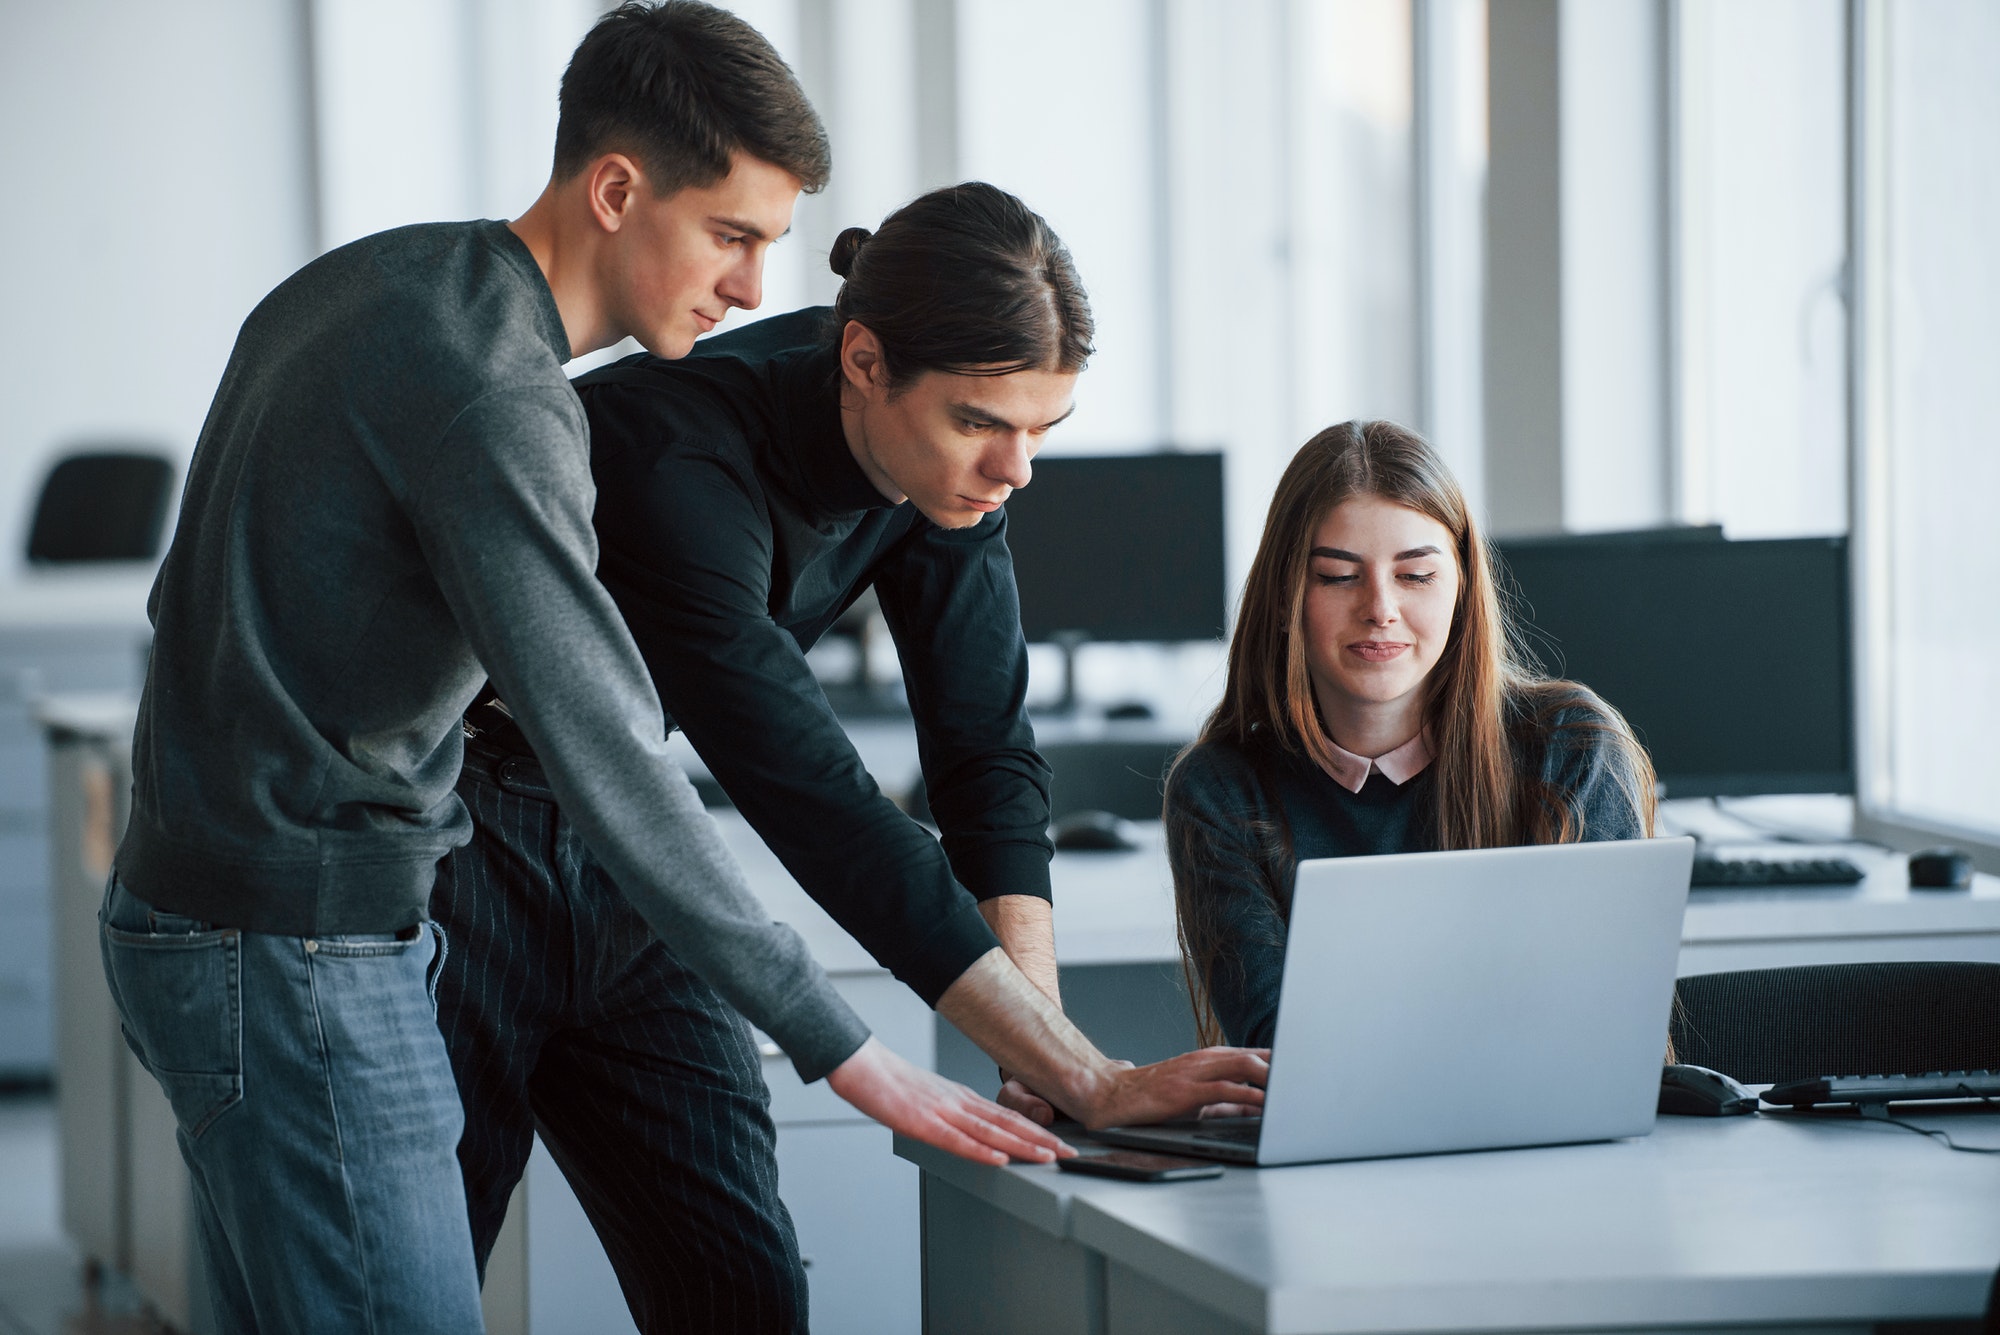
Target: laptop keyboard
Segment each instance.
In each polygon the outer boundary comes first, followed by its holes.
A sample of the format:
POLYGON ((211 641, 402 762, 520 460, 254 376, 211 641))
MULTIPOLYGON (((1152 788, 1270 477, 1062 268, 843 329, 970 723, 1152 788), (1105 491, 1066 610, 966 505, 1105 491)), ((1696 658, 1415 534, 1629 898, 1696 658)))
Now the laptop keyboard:
POLYGON ((2000 1071, 1980 1070, 1907 1074, 1831 1076, 1793 1080, 1776 1085, 1762 1095, 1763 1102, 1803 1107, 1821 1103, 1882 1103, 1900 1100, 1923 1100, 1975 1098, 2000 1099, 2000 1071))
POLYGON ((1228 1144, 1257 1145, 1261 1132, 1261 1118, 1226 1119, 1216 1119, 1211 1123, 1202 1125, 1196 1133, 1197 1139, 1228 1144))

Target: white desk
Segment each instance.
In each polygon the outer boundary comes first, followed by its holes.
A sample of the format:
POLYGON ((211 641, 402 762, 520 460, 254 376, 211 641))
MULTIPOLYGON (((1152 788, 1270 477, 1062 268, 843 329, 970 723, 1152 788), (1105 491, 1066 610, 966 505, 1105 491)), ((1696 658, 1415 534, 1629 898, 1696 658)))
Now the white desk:
MULTIPOLYGON (((1733 1329, 1769 1325, 1861 1331, 1878 1322, 1967 1320, 1981 1313, 2000 1253, 2000 1159, 1955 1153, 1912 1133, 1840 1116, 1838 1125, 1780 1114, 1728 1119, 1662 1118, 1653 1136, 1618 1143, 1269 1169, 1228 1169, 1219 1180, 1146 1186, 1058 1173, 1052 1166, 976 1167, 899 1137, 896 1151, 923 1169, 925 1298, 928 1329, 972 1334, 1030 1329, 1083 1335, 1564 1330, 1733 1329)), ((1922 1119, 1974 1144, 2000 1144, 2000 1114, 1956 1113, 1922 1119)))
MULTIPOLYGON (((888 1137, 819 1086, 804 1087, 775 1053, 766 1064, 778 1133, 782 1183, 812 1265, 816 1330, 913 1331, 917 1320, 917 1205, 912 1170, 888 1156, 888 1137)), ((1863 853, 1879 864, 1867 885, 1832 891, 1700 892, 1689 909, 1682 972, 1843 959, 2000 959, 2000 880, 1981 876, 1972 891, 1930 895, 1906 888, 1899 859, 1863 853)), ((1054 867, 1057 945, 1067 999, 1080 1024, 1116 1054, 1148 1058, 1189 1046, 1192 1026, 1176 992, 1171 886, 1160 828, 1140 827, 1144 846, 1130 853, 1059 855, 1054 867)), ((616 1331, 626 1319, 609 1267, 560 1176, 544 1160, 532 1168, 488 1272, 488 1327, 496 1332, 616 1331)), ((992 1066, 898 985, 801 890, 738 814, 722 811, 717 823, 773 917, 790 922, 886 1041, 914 1060, 947 1066, 948 1042, 969 1059, 957 1075, 990 1087, 992 1066)), ((149 1134, 164 1126, 169 1149, 127 1154, 172 1179, 137 1193, 159 1204, 141 1230, 152 1243, 173 1242, 158 1265, 143 1264, 115 1226, 93 1231, 71 1210, 85 1252, 141 1270, 149 1293, 171 1313, 193 1306, 185 1188, 171 1144, 171 1120, 141 1119, 149 1134)), ((96 967, 94 913, 104 870, 79 866, 70 908, 59 920, 76 928, 68 975, 82 990, 66 1004, 65 1062, 96 1063, 130 1085, 133 1098, 165 1109, 149 1079, 128 1073, 96 967)), ((77 1189, 108 1185, 89 1163, 109 1163, 100 1138, 78 1135, 64 1147, 71 1182, 77 1189)), ((92 1100, 70 1098, 64 1114, 90 1112, 92 1100)), ((129 736, 129 703, 113 732, 129 736)), ((98 1214, 112 1217, 108 1193, 98 1214)))
MULTIPOLYGON (((1860 886, 1805 890, 1700 891, 1693 894, 1684 925, 1679 971, 1684 975, 1734 969, 1859 960, 1964 959, 2000 962, 2000 878, 1980 876, 1970 891, 1934 892, 1909 889, 1902 858, 1872 849, 1842 848, 1871 873, 1860 886)), ((1056 937, 1066 1002, 1079 1026, 1114 1054, 1148 1060, 1192 1045, 1192 1023, 1178 985, 1171 885, 1161 827, 1140 826, 1142 847, 1132 852, 1058 855, 1053 868, 1056 937)), ((853 977, 873 966, 866 954, 794 884, 741 818, 733 812, 717 812, 721 828, 773 915, 796 926, 825 965, 853 977)), ((1124 1327, 1064 1326, 1051 1309, 1014 1310, 999 1324, 982 1325, 960 1310, 930 1322, 930 1330, 1173 1330, 1165 1310, 1146 1305, 1140 1281, 1127 1273, 1116 1282, 1129 1310, 1151 1312, 1146 1320, 1124 1327)), ((986 1092, 993 1085, 992 1065, 946 1023, 937 1022, 937 1068, 986 1092)), ((1047 1300, 1063 1291, 1052 1279, 1069 1263, 1035 1249, 1036 1261, 1016 1279, 1025 1291, 1047 1300)), ((976 1214, 972 1227, 990 1255, 1022 1241, 1021 1229, 976 1214)), ((1948 1173, 1976 1157, 1951 1154, 1915 1136, 1886 1129, 1942 1162, 1927 1171, 1948 1173)), ((936 1194, 925 1196, 926 1219, 942 1219, 936 1194)), ((1724 1200, 1729 1191, 1711 1172, 1700 1176, 1724 1200)), ((1996 1234, 1985 1267, 2000 1264, 2000 1234, 1996 1234)), ((1525 1152, 1590 1156, 1592 1150, 1525 1152)), ((1133 1242, 1141 1251, 1157 1248, 1156 1240, 1133 1242)), ((1060 1185, 1071 1189, 1081 1180, 1064 1176, 1060 1185)))

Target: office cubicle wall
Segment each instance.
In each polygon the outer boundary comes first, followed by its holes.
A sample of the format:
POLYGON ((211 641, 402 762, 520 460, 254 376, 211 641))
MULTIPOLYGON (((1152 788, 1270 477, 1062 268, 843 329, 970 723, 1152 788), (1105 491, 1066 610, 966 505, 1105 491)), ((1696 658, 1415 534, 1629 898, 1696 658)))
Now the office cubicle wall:
POLYGON ((130 696, 57 698, 37 710, 48 739, 48 834, 56 986, 56 1064, 62 1224, 88 1264, 128 1273, 159 1317, 186 1335, 204 1335, 213 1328, 199 1259, 190 1189, 176 1139, 176 1121, 164 1094, 125 1045, 102 970, 96 921, 113 855, 129 814, 130 743, 134 714, 130 696))
POLYGON ((53 866, 50 846, 51 790, 43 739, 33 711, 51 693, 92 692, 135 693, 141 681, 146 639, 142 621, 136 614, 124 624, 62 624, 54 615, 27 624, 16 618, 0 619, 0 1082, 38 1083, 51 1073, 54 1036, 51 899, 53 866))

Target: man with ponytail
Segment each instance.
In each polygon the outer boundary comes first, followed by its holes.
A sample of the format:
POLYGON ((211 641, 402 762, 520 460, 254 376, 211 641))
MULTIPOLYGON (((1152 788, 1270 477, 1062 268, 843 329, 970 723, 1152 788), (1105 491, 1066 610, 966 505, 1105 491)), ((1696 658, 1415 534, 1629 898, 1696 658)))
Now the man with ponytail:
MULTIPOLYGON (((844 281, 834 306, 772 317, 702 343, 682 360, 640 354, 577 381, 591 424, 601 579, 625 616, 665 707, 743 814, 802 886, 880 962, 1016 1076, 1002 1100, 1047 1121, 1056 1109, 1096 1126, 1192 1115, 1208 1103, 1259 1100, 1266 1061, 1259 1053, 1215 1049, 1136 1069, 1101 1055, 1060 1011, 1050 916, 1048 775, 1025 714, 1026 662, 1003 508, 1048 432, 1070 412, 1075 381, 1091 351, 1091 313, 1067 251, 1044 221, 1009 193, 975 182, 927 193, 869 231, 843 232, 829 259, 844 281), (921 828, 876 788, 816 683, 804 651, 872 585, 902 660, 938 837, 921 828)), ((447 860, 432 907, 455 939, 536 943, 528 971, 491 943, 448 966, 439 1004, 468 1112, 464 1160, 478 1246, 490 1247, 536 1126, 596 1221, 643 1327, 694 1309, 689 1328, 722 1328, 731 1299, 769 1316, 790 1298, 803 1326, 804 1278, 776 1185, 773 1139, 756 1051, 746 1028, 636 919, 533 781, 534 741, 489 702, 473 710, 462 796, 479 824, 473 843, 447 860), (755 1240, 717 1258, 715 1234, 755 1240), (549 975, 548 957, 580 961, 568 975, 549 975)), ((906 1112, 853 1100, 901 1130, 906 1112)))

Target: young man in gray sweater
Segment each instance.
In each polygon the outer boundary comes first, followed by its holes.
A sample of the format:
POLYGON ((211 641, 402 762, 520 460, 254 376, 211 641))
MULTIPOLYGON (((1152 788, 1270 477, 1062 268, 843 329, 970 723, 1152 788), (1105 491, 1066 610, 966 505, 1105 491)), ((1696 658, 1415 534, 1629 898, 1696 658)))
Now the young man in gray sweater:
POLYGON ((564 111, 569 142, 584 147, 521 220, 404 227, 330 252, 277 287, 246 320, 197 444, 175 537, 148 605, 157 635, 134 744, 134 810, 102 914, 106 972, 130 1043, 172 1101, 193 1188, 216 1323, 222 1331, 478 1331, 482 1325, 456 1147, 463 1118, 429 996, 444 943, 424 913, 438 860, 471 832, 453 786, 461 765, 460 716, 488 676, 512 707, 571 818, 648 923, 714 990, 782 1044, 799 1069, 896 1129, 978 1158, 1053 1158, 1058 1143, 1036 1125, 896 1057, 868 1035, 793 933, 762 911, 666 748, 661 708, 631 637, 597 578, 585 418, 562 363, 630 335, 661 356, 680 357, 733 306, 756 306, 765 248, 787 229, 798 192, 824 183, 829 160, 821 127, 789 72, 753 29, 706 5, 671 3, 607 16, 620 98, 564 111))

